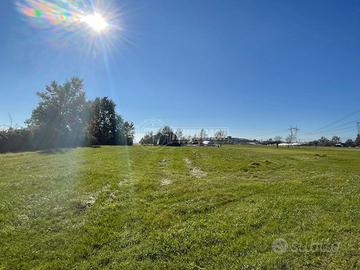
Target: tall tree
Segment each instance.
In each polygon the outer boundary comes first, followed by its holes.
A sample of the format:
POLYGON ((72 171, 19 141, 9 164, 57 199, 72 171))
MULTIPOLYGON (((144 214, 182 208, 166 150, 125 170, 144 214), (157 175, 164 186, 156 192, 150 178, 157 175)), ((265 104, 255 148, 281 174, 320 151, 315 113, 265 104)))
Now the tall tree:
POLYGON ((43 147, 48 147, 71 146, 81 144, 84 137, 84 129, 86 122, 86 112, 88 104, 85 97, 85 93, 83 89, 83 81, 78 78, 73 78, 61 85, 54 81, 41 92, 36 93, 40 99, 38 106, 33 111, 30 119, 26 121, 29 127, 35 130, 37 143, 43 147))

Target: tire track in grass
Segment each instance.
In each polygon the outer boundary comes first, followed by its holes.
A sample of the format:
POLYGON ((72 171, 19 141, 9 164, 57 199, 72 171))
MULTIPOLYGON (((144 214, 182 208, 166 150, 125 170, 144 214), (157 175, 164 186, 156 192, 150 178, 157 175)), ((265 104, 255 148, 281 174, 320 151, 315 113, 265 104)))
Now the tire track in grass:
POLYGON ((170 178, 168 170, 166 168, 170 159, 168 158, 163 158, 160 162, 160 166, 161 170, 164 175, 164 176, 160 181, 160 185, 162 186, 166 186, 172 184, 173 181, 170 178))

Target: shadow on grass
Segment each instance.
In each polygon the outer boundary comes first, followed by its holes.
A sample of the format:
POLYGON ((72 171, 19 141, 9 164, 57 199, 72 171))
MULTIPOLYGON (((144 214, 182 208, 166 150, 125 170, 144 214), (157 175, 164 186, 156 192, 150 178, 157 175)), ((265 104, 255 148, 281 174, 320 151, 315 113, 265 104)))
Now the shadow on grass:
POLYGON ((65 149, 61 148, 59 149, 47 149, 38 151, 38 153, 43 154, 60 154, 68 152, 71 148, 65 149))
POLYGON ((65 153, 72 149, 81 148, 101 148, 101 145, 91 145, 89 146, 80 146, 64 148, 60 148, 44 149, 37 149, 39 148, 32 149, 16 150, 0 151, 0 156, 1 154, 16 153, 35 152, 36 152, 40 154, 58 154, 65 153))
POLYGON ((80 148, 101 148, 101 145, 91 145, 89 146, 79 146, 75 147, 61 148, 56 148, 48 149, 38 150, 38 153, 43 154, 58 154, 65 153, 73 149, 80 148))
POLYGON ((89 146, 86 147, 93 148, 101 148, 101 145, 91 145, 89 146))

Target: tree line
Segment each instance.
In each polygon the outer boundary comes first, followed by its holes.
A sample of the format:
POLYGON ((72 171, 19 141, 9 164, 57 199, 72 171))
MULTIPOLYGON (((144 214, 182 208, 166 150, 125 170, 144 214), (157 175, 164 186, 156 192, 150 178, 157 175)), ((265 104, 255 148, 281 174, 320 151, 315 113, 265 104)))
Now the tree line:
POLYGON ((26 127, 17 129, 9 128, 0 132, 0 152, 37 150, 64 147, 71 147, 97 145, 132 145, 134 137, 134 123, 126 121, 116 112, 116 106, 115 102, 107 97, 98 97, 93 100, 88 100, 85 94, 83 81, 78 78, 73 78, 63 84, 59 84, 54 81, 42 91, 37 93, 40 100, 37 106, 32 112, 31 117, 25 122, 26 127))
POLYGON ((170 143, 178 141, 180 138, 179 134, 174 133, 171 127, 168 126, 164 126, 164 127, 160 129, 156 132, 151 131, 146 134, 140 139, 139 143, 143 145, 149 144, 150 145, 166 145, 170 143))
MULTIPOLYGON (((165 126, 157 131, 151 131, 146 133, 141 139, 138 143, 145 145, 175 145, 176 143, 180 144, 199 143, 206 140, 214 141, 219 142, 219 141, 223 144, 231 144, 238 143, 245 144, 252 143, 266 145, 278 145, 281 143, 291 143, 293 139, 288 136, 284 140, 279 136, 265 140, 258 141, 258 140, 232 138, 232 137, 226 135, 226 131, 220 129, 215 132, 210 138, 204 129, 201 129, 199 133, 192 136, 188 135, 184 135, 183 130, 179 128, 175 131, 169 126, 165 126)), ((348 139, 343 142, 339 136, 334 136, 330 139, 324 137, 319 138, 321 139, 305 142, 303 142, 302 145, 307 146, 333 146, 356 147, 360 147, 360 135, 357 135, 356 140, 348 139)))
POLYGON ((351 139, 349 139, 344 142, 342 142, 340 137, 338 136, 334 136, 330 139, 326 138, 327 137, 322 137, 318 140, 308 142, 309 145, 318 146, 339 146, 352 147, 356 147, 360 146, 360 135, 357 135, 356 139, 355 140, 351 139))
POLYGON ((226 137, 226 131, 221 129, 217 130, 210 138, 205 129, 202 128, 198 134, 194 134, 193 136, 189 135, 185 135, 183 129, 178 128, 174 131, 170 126, 165 126, 156 131, 152 131, 148 132, 140 139, 139 143, 145 145, 167 145, 184 144, 196 142, 198 143, 207 140, 223 140, 231 138, 230 136, 226 137))
MULTIPOLYGON (((303 143, 303 145, 314 146, 334 146, 355 147, 359 147, 360 145, 360 135, 357 135, 356 139, 355 140, 351 139, 347 139, 347 140, 343 142, 339 136, 334 136, 330 139, 324 136, 317 140, 310 141, 305 143, 303 143)), ((262 144, 266 145, 273 144, 278 144, 283 142, 287 142, 287 143, 292 142, 287 139, 284 141, 282 139, 279 135, 277 137, 262 141, 262 144)))

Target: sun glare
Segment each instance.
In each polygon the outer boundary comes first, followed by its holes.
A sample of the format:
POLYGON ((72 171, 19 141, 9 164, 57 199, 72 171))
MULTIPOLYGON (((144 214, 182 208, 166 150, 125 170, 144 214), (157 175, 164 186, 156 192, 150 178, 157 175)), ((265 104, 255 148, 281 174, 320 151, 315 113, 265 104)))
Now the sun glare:
POLYGON ((50 41, 52 45, 75 48, 83 51, 88 55, 92 57, 99 55, 110 54, 112 50, 117 49, 119 38, 124 39, 123 32, 123 26, 120 9, 116 7, 115 0, 108 0, 104 1, 96 0, 89 0, 85 1, 81 0, 74 1, 56 0, 14 0, 18 11, 27 18, 31 25, 40 29, 45 30, 41 32, 42 36, 50 41), (56 33, 52 35, 45 35, 49 31, 56 33))
POLYGON ((97 32, 101 32, 105 30, 109 25, 108 24, 102 15, 98 13, 93 13, 95 14, 90 14, 83 17, 82 20, 84 22, 92 29, 97 32))

